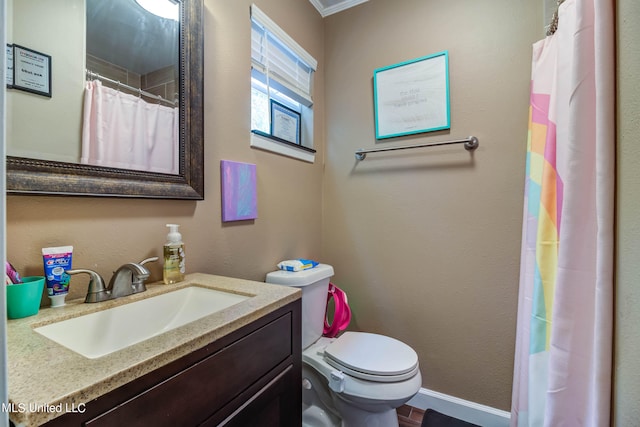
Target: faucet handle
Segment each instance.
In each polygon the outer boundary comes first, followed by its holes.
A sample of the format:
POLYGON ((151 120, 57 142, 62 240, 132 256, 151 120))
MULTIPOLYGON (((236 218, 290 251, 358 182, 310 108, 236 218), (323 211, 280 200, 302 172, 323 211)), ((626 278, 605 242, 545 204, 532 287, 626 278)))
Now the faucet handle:
POLYGON ((158 261, 159 258, 156 256, 147 258, 139 262, 138 265, 142 267, 143 269, 147 271, 147 275, 137 275, 135 273, 132 277, 132 281, 133 293, 137 293, 146 291, 146 287, 144 281, 149 277, 150 273, 146 267, 143 265, 147 263, 158 261))
POLYGON ((139 265, 143 265, 147 263, 152 262, 158 261, 159 258, 156 256, 152 257, 150 257, 143 260, 138 263, 139 265))
POLYGON ((85 299, 85 303, 91 303, 103 301, 110 298, 110 292, 106 289, 103 278, 99 274, 94 271, 86 269, 73 269, 64 271, 69 275, 73 275, 83 273, 89 274, 90 278, 87 294, 85 299))

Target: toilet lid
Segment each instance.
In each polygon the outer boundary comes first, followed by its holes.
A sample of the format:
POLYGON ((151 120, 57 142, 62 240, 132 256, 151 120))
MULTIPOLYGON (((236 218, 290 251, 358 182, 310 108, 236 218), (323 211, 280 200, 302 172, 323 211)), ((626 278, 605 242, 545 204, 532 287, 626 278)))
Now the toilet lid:
POLYGON ((326 363, 355 377, 372 381, 385 382, 394 382, 410 378, 418 372, 418 358, 416 352, 409 346, 393 338, 377 334, 358 332, 346 332, 326 347, 324 352, 326 363))

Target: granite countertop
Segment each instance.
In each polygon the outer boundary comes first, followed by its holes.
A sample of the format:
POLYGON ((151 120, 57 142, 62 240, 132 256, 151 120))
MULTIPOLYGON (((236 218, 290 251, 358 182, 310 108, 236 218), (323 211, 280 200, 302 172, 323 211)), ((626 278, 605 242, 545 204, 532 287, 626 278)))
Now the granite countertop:
POLYGON ((85 403, 208 344, 299 298, 301 294, 298 289, 247 280, 197 273, 187 275, 185 281, 173 285, 147 284, 147 291, 114 300, 85 305, 84 299, 69 300, 63 308, 42 308, 36 316, 7 321, 8 379, 10 418, 17 426, 35 426, 40 425, 66 412, 81 409, 85 403), (243 295, 251 297, 220 311, 157 336, 96 359, 89 359, 52 341, 32 330, 37 327, 187 287, 196 285, 243 295))

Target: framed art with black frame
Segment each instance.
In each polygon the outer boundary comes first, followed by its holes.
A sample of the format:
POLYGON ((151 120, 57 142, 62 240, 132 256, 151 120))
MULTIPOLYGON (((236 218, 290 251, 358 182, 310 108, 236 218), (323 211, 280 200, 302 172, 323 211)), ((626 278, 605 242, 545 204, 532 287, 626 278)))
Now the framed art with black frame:
POLYGON ((13 79, 12 88, 52 98, 52 94, 51 83, 52 79, 51 74, 51 56, 25 47, 13 44, 13 79))

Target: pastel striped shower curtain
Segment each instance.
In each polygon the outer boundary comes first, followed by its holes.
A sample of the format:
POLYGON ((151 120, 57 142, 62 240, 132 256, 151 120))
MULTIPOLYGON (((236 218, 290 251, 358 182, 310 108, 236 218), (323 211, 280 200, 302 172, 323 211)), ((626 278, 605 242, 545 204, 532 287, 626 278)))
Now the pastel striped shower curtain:
POLYGON ((613 0, 567 0, 559 7, 559 26, 555 34, 534 44, 533 52, 520 282, 511 427, 568 426, 604 427, 610 424, 610 404, 612 349, 614 164, 615 148, 614 87, 614 37, 613 0))

